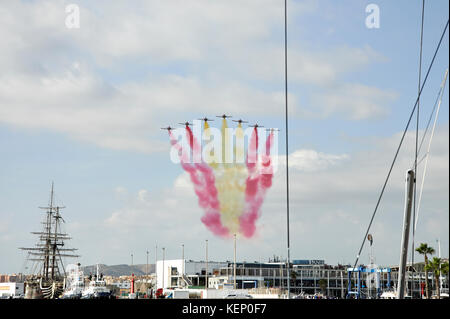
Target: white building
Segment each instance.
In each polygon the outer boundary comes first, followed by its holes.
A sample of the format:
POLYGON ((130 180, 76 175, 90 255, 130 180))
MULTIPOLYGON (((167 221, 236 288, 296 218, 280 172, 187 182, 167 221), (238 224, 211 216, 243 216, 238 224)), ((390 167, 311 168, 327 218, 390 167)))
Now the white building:
POLYGON ((24 283, 8 282, 6 283, 0 283, 0 298, 7 298, 17 296, 23 296, 24 294, 24 283))
POLYGON ((206 278, 206 267, 208 270, 208 277, 212 277, 214 275, 219 275, 221 268, 227 268, 227 262, 210 262, 185 260, 181 259, 177 259, 175 260, 161 260, 157 261, 156 269, 157 281, 157 288, 168 288, 194 286, 204 286, 206 278))

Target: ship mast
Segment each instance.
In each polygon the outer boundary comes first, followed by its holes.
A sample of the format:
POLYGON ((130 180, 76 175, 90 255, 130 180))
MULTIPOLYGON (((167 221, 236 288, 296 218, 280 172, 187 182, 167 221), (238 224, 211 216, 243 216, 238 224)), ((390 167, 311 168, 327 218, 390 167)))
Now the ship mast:
POLYGON ((28 248, 19 248, 29 252, 29 255, 35 256, 37 257, 29 260, 43 263, 42 272, 42 278, 46 280, 54 280, 59 278, 64 275, 64 266, 62 261, 62 257, 79 257, 78 255, 67 253, 76 251, 78 249, 70 248, 62 248, 65 240, 69 240, 71 238, 66 234, 61 232, 61 227, 60 223, 64 221, 60 213, 61 209, 66 208, 63 206, 54 206, 54 183, 52 183, 49 206, 47 207, 39 207, 40 209, 44 209, 46 212, 46 216, 44 224, 44 228, 42 232, 32 232, 32 234, 39 235, 39 241, 36 245, 36 247, 28 248), (61 267, 62 273, 60 270, 61 267))

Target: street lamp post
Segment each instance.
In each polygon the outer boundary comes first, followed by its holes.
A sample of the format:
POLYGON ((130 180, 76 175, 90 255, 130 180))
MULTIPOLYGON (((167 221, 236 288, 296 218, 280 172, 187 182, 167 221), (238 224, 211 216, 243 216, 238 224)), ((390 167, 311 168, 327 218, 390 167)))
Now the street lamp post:
POLYGON ((146 254, 147 254, 146 263, 146 276, 150 275, 149 274, 148 261, 149 254, 149 252, 147 249, 146 254))
POLYGON ((236 289, 237 288, 236 283, 236 234, 234 234, 234 262, 233 271, 234 285, 234 289, 236 289))
POLYGON ((133 265, 133 255, 131 252, 131 274, 133 273, 133 269, 132 271, 133 265))
POLYGON ((155 269, 156 279, 155 277, 156 281, 156 285, 157 287, 158 279, 157 264, 157 255, 158 247, 159 246, 155 245, 155 269))
POLYGON ((164 270, 165 264, 165 249, 164 247, 162 248, 163 254, 162 270, 162 287, 164 290, 165 279, 164 272, 165 268, 164 270))
MULTIPOLYGON (((442 283, 443 279, 442 281, 441 270, 441 263, 439 263, 439 286, 438 288, 440 293, 442 290, 442 283)), ((437 239, 436 241, 438 245, 438 255, 440 261, 441 259, 441 250, 440 239, 437 239)))
POLYGON ((182 269, 181 271, 183 277, 184 275, 184 244, 182 244, 182 269))
POLYGON ((208 240, 206 240, 206 275, 205 288, 208 289, 208 240))

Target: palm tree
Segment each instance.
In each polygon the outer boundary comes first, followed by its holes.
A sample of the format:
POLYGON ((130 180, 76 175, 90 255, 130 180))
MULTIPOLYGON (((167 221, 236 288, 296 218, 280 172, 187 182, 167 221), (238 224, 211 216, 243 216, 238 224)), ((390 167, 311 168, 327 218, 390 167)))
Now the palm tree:
POLYGON ((425 243, 421 243, 419 247, 416 248, 416 251, 420 254, 424 255, 425 265, 425 282, 426 298, 429 299, 428 276, 428 272, 427 268, 428 264, 428 255, 431 255, 435 253, 435 249, 430 246, 429 246, 425 243))
POLYGON ((440 281, 439 283, 441 272, 441 258, 435 257, 431 260, 431 262, 424 268, 428 270, 429 270, 433 273, 435 281, 436 289, 436 294, 438 299, 440 299, 440 281))
POLYGON ((323 279, 320 279, 318 283, 321 291, 324 296, 326 292, 326 290, 328 285, 327 284, 327 280, 323 279))

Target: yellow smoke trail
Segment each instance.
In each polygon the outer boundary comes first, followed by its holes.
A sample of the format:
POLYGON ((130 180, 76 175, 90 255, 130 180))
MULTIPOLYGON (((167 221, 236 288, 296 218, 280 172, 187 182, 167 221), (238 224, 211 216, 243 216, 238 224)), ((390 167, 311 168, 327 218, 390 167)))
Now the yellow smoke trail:
MULTIPOLYGON (((227 159, 226 150, 229 150, 230 142, 229 137, 226 133, 227 125, 227 121, 223 118, 221 130, 222 138, 221 144, 222 148, 221 163, 213 162, 209 164, 215 172, 215 183, 218 193, 218 199, 220 203, 221 220, 223 225, 229 229, 230 234, 234 234, 239 232, 240 225, 239 216, 243 213, 245 206, 245 183, 247 176, 247 172, 245 164, 244 147, 244 132, 240 123, 236 129, 236 142, 233 147, 233 163, 226 163, 227 159)), ((210 139, 210 126, 205 122, 204 134, 206 139, 210 139)))
MULTIPOLYGON (((214 156, 214 150, 207 154, 210 160, 208 163, 212 169, 217 170, 219 166, 220 162, 221 161, 217 161, 216 163, 216 160, 214 156)), ((210 141, 211 137, 211 131, 209 125, 207 121, 205 121, 204 124, 204 138, 209 141, 210 141)))

